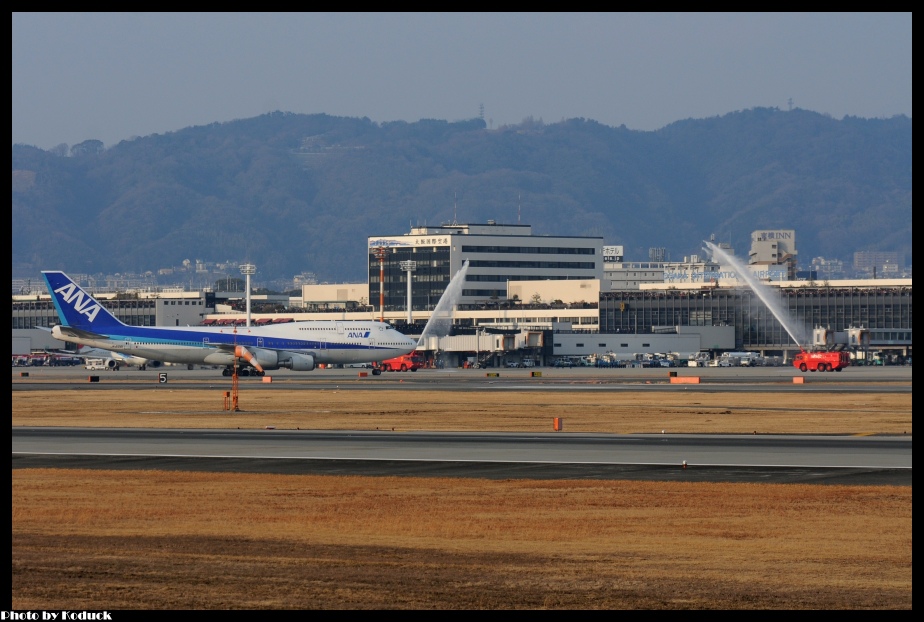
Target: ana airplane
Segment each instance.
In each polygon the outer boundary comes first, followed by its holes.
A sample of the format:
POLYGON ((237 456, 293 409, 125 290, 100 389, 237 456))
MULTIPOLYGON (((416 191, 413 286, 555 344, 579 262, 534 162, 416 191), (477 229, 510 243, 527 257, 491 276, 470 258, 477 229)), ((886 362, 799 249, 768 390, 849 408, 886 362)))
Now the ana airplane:
POLYGON ((402 334, 386 323, 374 321, 339 321, 313 320, 255 327, 143 327, 125 325, 64 273, 56 271, 43 271, 43 276, 61 322, 52 328, 52 336, 62 341, 82 344, 128 355, 175 364, 226 365, 222 375, 231 375, 235 364, 243 365, 240 375, 264 375, 265 371, 283 368, 299 371, 311 371, 319 364, 344 364, 379 361, 409 353, 417 347, 416 341, 402 334))
POLYGON ((163 365, 162 361, 154 360, 132 355, 125 354, 99 348, 85 347, 78 347, 76 352, 64 350, 45 349, 45 352, 53 355, 74 357, 86 360, 91 359, 100 359, 108 369, 117 371, 122 367, 136 367, 141 370, 145 370, 148 368, 157 368, 163 365))

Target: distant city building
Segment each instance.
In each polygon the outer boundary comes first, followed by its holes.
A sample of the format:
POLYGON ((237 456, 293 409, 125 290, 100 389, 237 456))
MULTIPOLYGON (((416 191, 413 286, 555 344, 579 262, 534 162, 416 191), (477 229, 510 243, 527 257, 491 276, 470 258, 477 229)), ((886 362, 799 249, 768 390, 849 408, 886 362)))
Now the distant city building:
POLYGON ((784 268, 785 275, 783 280, 796 280, 797 254, 794 230, 760 230, 752 232, 748 264, 753 265, 780 266, 784 268))
POLYGON ((311 272, 304 272, 295 276, 293 280, 293 288, 296 289, 301 287, 305 285, 313 285, 318 283, 315 273, 311 272))
POLYGON ((833 259, 827 259, 823 257, 817 257, 812 259, 811 266, 812 270, 817 274, 815 278, 828 279, 841 279, 845 277, 844 264, 843 260, 833 259))
POLYGON ((881 276, 884 278, 894 278, 899 275, 900 270, 900 266, 896 263, 886 263, 881 266, 881 276))
POLYGON ((898 273, 903 262, 897 252, 873 251, 858 251, 854 253, 854 270, 860 274, 881 274, 885 273, 894 274, 898 273))
POLYGON ((666 248, 662 247, 653 247, 649 248, 648 255, 649 262, 656 263, 662 263, 666 261, 667 253, 666 248))
POLYGON ((815 281, 819 279, 819 273, 814 269, 809 270, 796 270, 796 281, 815 281))

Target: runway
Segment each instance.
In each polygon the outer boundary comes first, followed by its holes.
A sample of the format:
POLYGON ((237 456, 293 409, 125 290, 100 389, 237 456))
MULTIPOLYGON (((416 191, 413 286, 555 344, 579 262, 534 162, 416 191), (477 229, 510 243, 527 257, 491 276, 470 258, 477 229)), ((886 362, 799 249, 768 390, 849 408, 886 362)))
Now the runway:
MULTIPOLYGON (((651 368, 621 369, 592 368, 477 369, 426 369, 415 372, 395 372, 374 376, 365 369, 320 369, 310 372, 275 371, 268 373, 271 383, 260 377, 240 377, 240 389, 258 387, 262 390, 287 389, 333 389, 346 384, 366 390, 381 390, 399 387, 405 390, 469 391, 476 387, 481 391, 527 390, 574 391, 652 391, 743 392, 769 388, 781 392, 911 392, 912 367, 850 367, 841 372, 805 373, 786 366, 782 367, 690 368, 662 369, 651 368), (698 378, 697 384, 676 384, 671 382, 671 374, 681 378, 698 378), (796 385, 796 377, 803 381, 796 385)), ((127 369, 119 371, 89 372, 81 367, 47 368, 13 368, 11 391, 60 390, 64 389, 105 390, 161 385, 174 390, 230 387, 231 379, 222 377, 219 369, 200 368, 193 370, 172 366, 146 371, 127 369), (95 375, 97 382, 87 382, 95 375)))
POLYGON ((911 485, 911 438, 891 436, 662 435, 463 433, 328 432, 279 430, 184 430, 53 428, 13 428, 12 433, 12 468, 43 466, 92 466, 98 468, 164 468, 190 470, 233 470, 288 473, 319 473, 512 478, 517 477, 554 478, 657 479, 700 481, 794 481, 820 483, 865 483, 911 485))
MULTIPOLYGON (((12 432, 12 468, 43 467, 132 468, 255 472, 553 479, 567 478, 832 483, 912 485, 911 436, 675 435, 549 433, 331 432, 300 430, 230 430, 13 427, 12 432)), ((285 389, 334 389, 347 383, 357 390, 522 391, 685 391, 717 392, 776 391, 886 393, 911 391, 911 367, 879 368, 849 368, 842 373, 802 374, 790 368, 724 369, 678 369, 677 374, 701 376, 702 384, 674 385, 667 370, 587 369, 540 369, 538 375, 527 370, 432 370, 363 377, 355 369, 273 374, 271 384, 259 378, 241 378, 241 391, 285 389), (793 377, 804 377, 804 383, 794 384, 793 377)), ((164 380, 162 370, 105 372, 93 383, 81 368, 47 369, 14 370, 13 391, 101 390, 139 387, 170 390, 218 388, 229 384, 211 369, 188 370, 169 367, 164 380)))

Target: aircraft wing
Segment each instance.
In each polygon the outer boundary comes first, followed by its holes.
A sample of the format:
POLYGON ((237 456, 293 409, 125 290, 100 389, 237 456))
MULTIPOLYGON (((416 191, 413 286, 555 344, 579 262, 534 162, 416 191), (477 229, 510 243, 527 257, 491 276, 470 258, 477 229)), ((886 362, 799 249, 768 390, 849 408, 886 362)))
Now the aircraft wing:
POLYGON ((47 349, 43 350, 48 354, 80 358, 85 360, 88 359, 106 359, 119 365, 135 366, 143 368, 149 365, 154 367, 158 367, 162 364, 157 361, 152 361, 148 359, 105 349, 80 346, 76 352, 57 349, 47 349))
POLYGON ((61 355, 85 359, 92 358, 109 358, 119 360, 125 360, 129 357, 123 354, 96 348, 91 348, 81 347, 76 351, 70 351, 59 349, 47 348, 43 349, 46 354, 61 355))
POLYGON ((60 349, 48 348, 44 348, 43 350, 45 354, 54 355, 68 356, 69 357, 86 358, 87 355, 76 352, 69 351, 60 349))
POLYGON ((104 340, 109 339, 109 335, 103 335, 88 331, 68 326, 59 325, 57 327, 60 333, 60 334, 72 337, 78 340, 104 340))

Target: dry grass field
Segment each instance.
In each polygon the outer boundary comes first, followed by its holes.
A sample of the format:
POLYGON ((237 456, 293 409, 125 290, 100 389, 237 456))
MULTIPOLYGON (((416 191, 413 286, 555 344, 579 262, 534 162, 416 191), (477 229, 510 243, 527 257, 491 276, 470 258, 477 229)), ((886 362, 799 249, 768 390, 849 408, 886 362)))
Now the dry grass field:
MULTIPOLYGON (((16 469, 12 471, 12 609, 728 609, 912 609, 912 487, 599 481, 494 480, 86 470, 16 469)), ((13 392, 12 426, 264 427, 325 429, 550 430, 552 417, 564 417, 566 431, 616 432, 690 432, 911 434, 911 394, 692 393, 600 392, 457 392, 330 390, 241 390, 240 413, 225 412, 219 390, 145 390, 13 392)))
POLYGON ((362 390, 354 388, 298 390, 263 390, 251 386, 240 391, 239 412, 224 411, 224 391, 219 389, 167 389, 157 386, 147 389, 14 392, 12 396, 12 426, 91 426, 124 427, 261 428, 271 424, 279 429, 424 430, 451 431, 551 431, 554 416, 564 419, 565 431, 616 433, 695 433, 912 434, 912 406, 911 393, 782 393, 778 392, 738 393, 603 392, 362 390))

